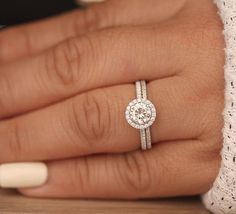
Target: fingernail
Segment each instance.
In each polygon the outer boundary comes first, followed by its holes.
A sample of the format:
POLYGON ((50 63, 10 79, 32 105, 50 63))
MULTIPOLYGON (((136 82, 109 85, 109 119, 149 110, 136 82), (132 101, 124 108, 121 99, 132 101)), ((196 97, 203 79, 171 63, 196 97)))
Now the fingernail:
POLYGON ((4 164, 0 165, 0 187, 3 188, 28 188, 37 187, 43 185, 47 180, 48 176, 48 172, 46 164, 42 163, 11 163, 9 164, 4 164))
POLYGON ((80 4, 80 2, 85 3, 91 3, 102 2, 106 0, 77 0, 80 4))

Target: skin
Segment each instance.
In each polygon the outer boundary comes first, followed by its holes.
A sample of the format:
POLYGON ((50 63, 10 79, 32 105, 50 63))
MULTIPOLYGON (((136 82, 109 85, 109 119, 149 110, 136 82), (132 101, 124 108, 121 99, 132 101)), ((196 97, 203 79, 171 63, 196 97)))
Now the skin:
POLYGON ((79 10, 57 17, 0 31, 0 152, 0 163, 28 161, 43 161, 48 164, 49 178, 46 184, 38 188, 18 190, 24 195, 38 197, 118 198, 129 199, 193 195, 203 193, 210 189, 219 169, 220 163, 220 150, 222 146, 222 138, 224 98, 224 41, 222 33, 222 24, 212 0, 149 0, 148 5, 146 0, 112 0, 102 3, 93 4, 84 10, 79 10), (148 80, 148 96, 157 108, 157 119, 151 128, 153 145, 152 150, 145 152, 140 151, 140 143, 139 132, 128 125, 124 115, 127 104, 135 98, 134 82, 140 79, 148 80))

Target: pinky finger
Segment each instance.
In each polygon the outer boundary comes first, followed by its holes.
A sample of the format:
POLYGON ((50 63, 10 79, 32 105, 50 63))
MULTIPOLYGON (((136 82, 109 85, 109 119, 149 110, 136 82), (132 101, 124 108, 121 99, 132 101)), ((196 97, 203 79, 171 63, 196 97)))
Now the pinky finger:
POLYGON ((66 160, 49 163, 49 179, 46 185, 33 189, 21 189, 20 192, 27 196, 40 197, 49 197, 66 198, 70 197, 85 198, 130 199, 158 197, 178 196, 199 194, 205 192, 212 182, 217 171, 217 164, 215 160, 206 162, 203 158, 197 157, 196 152, 201 142, 194 140, 190 141, 174 142, 164 142, 154 147, 151 151, 145 152, 138 151, 131 153, 115 155, 104 155, 87 157, 70 160, 66 160))

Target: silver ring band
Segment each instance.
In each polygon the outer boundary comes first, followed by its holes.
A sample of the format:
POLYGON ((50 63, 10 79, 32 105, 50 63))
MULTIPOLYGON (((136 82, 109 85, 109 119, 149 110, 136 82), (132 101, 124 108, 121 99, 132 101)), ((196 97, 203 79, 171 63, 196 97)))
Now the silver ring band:
POLYGON ((141 149, 143 150, 152 149, 151 132, 150 127, 153 123, 155 121, 156 115, 156 110, 153 104, 148 100, 147 91, 146 81, 142 80, 140 81, 136 81, 136 99, 129 103, 126 110, 126 118, 128 123, 133 127, 137 129, 140 129, 141 149))
MULTIPOLYGON (((151 138, 151 134, 150 127, 144 129, 140 129, 141 142, 141 146, 142 150, 144 150, 151 149, 152 147, 151 138)), ((147 90, 146 81, 142 80, 140 81, 136 81, 136 95, 137 99, 147 99, 147 90)))

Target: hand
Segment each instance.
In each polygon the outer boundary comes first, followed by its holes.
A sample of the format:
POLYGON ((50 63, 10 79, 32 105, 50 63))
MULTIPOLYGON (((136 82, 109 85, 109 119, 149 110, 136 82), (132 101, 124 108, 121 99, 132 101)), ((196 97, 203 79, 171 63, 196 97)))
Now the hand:
POLYGON ((47 161, 49 172, 49 181, 39 188, 19 190, 24 194, 39 197, 55 197, 136 198, 159 197, 200 194, 207 191, 211 186, 219 170, 220 157, 219 153, 222 145, 222 133, 223 121, 222 114, 224 103, 224 81, 223 70, 224 60, 222 26, 216 7, 211 0, 150 0, 147 5, 147 0, 119 0, 111 0, 104 3, 95 4, 85 10, 77 11, 55 18, 2 31, 0 35, 0 57, 1 61, 0 90, 0 141, 0 163, 28 161, 47 161), (135 98, 135 90, 134 81, 144 79, 148 81, 148 96, 157 108, 157 119, 151 129, 152 133, 153 149, 147 152, 140 151, 140 143, 139 132, 128 125, 125 119, 124 112, 128 103, 135 98))

